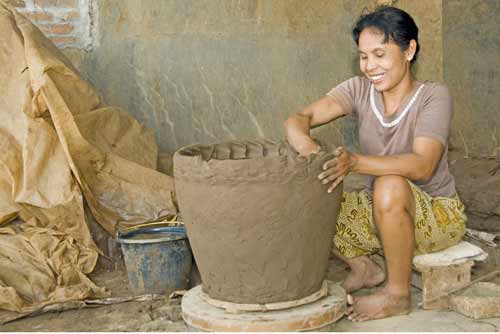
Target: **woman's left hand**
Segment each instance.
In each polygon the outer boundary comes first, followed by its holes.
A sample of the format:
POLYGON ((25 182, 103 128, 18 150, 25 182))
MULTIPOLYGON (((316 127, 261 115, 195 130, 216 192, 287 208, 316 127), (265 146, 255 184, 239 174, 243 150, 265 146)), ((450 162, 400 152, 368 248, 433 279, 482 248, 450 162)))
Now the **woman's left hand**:
POLYGON ((335 158, 327 161, 323 164, 323 172, 318 175, 318 177, 323 184, 327 184, 332 183, 328 188, 327 192, 331 193, 352 169, 355 163, 354 155, 343 147, 338 147, 334 152, 335 158))

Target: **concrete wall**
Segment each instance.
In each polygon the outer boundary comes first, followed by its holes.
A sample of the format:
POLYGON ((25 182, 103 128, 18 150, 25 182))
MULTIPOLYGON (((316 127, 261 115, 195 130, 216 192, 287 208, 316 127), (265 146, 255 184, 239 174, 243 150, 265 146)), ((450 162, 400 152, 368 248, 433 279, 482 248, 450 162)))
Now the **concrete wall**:
MULTIPOLYGON (((121 106, 155 130, 162 150, 172 152, 181 146, 194 143, 220 141, 226 139, 264 137, 279 139, 283 137, 282 122, 291 114, 324 95, 331 87, 355 74, 358 66, 355 46, 351 39, 350 29, 364 8, 372 8, 381 1, 369 0, 246 0, 242 1, 222 0, 171 0, 167 1, 147 0, 107 0, 98 2, 99 21, 97 46, 84 60, 82 71, 103 94, 108 103, 121 106)), ((423 53, 417 70, 418 74, 427 79, 442 80, 441 0, 407 1, 390 2, 411 12, 421 26, 423 53)), ((335 125, 328 125, 315 130, 315 136, 338 143, 342 140, 342 127, 345 141, 352 147, 355 142, 353 123, 345 120, 335 125)))
MULTIPOLYGON (((301 0, 258 0, 236 1, 186 0, 168 1, 146 0, 110 0, 99 2, 99 46, 92 52, 83 67, 83 71, 105 96, 107 102, 124 107, 141 121, 155 129, 161 150, 172 152, 181 146, 194 143, 219 141, 224 139, 261 137, 278 138, 283 137, 281 124, 286 117, 322 95, 335 83, 350 76, 352 72, 352 45, 348 31, 355 12, 351 1, 313 1, 306 4, 301 0)), ((335 129, 330 127, 321 131, 325 137, 334 136, 335 129)))
POLYGON ((500 10, 500 0, 448 0, 443 2, 443 10, 444 14, 443 25, 444 62, 444 79, 453 91, 455 107, 455 116, 452 131, 452 145, 470 156, 488 156, 495 155, 500 145, 500 28, 499 24, 500 10))
MULTIPOLYGON (((451 145, 470 156, 493 156, 499 146, 498 94, 500 85, 500 30, 496 21, 500 14, 500 2, 496 0, 271 0, 161 0, 8 0, 38 25, 56 42, 103 94, 108 103, 123 107, 156 131, 161 150, 172 152, 182 145, 236 138, 270 137, 278 139, 283 137, 282 120, 320 97, 335 84, 357 73, 357 59, 355 47, 350 37, 350 30, 355 20, 362 11, 383 3, 395 5, 412 13, 420 28, 422 53, 414 71, 420 79, 446 81, 454 94, 455 112, 451 145)), ((350 148, 356 146, 355 126, 352 121, 344 120, 335 125, 329 125, 315 130, 315 136, 339 143, 343 139, 350 148)))

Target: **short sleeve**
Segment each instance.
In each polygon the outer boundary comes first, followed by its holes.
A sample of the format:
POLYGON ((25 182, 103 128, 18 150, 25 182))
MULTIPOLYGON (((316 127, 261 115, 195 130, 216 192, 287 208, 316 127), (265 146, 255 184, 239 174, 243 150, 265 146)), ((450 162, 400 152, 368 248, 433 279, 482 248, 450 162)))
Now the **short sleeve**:
POLYGON ((347 114, 356 113, 358 108, 357 108, 363 87, 363 83, 362 78, 357 76, 349 79, 341 83, 329 91, 326 95, 331 97, 335 99, 341 106, 345 110, 347 114))
POLYGON ((424 99, 422 108, 419 112, 416 122, 414 137, 431 137, 440 141, 445 147, 447 143, 450 130, 453 108, 452 98, 449 89, 444 85, 438 84, 433 87, 424 99))

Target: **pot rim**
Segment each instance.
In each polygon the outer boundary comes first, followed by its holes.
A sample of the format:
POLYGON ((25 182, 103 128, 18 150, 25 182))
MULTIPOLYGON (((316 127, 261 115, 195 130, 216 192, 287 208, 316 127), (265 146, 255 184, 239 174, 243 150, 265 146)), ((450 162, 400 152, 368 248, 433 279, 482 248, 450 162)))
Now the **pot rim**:
POLYGON ((149 227, 141 228, 121 234, 119 234, 116 240, 118 243, 125 244, 143 244, 156 243, 168 241, 173 241, 187 239, 187 235, 185 227, 181 226, 164 226, 160 227, 149 227), (128 239, 138 234, 144 234, 144 233, 153 235, 158 233, 165 234, 170 234, 164 237, 147 239, 128 239))

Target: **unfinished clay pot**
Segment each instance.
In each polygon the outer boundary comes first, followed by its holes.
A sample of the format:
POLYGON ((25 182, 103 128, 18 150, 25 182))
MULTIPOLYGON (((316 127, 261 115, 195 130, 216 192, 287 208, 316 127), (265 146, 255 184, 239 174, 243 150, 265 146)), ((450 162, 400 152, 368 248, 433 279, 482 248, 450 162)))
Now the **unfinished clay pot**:
POLYGON ((288 144, 262 140, 230 142, 212 145, 195 145, 180 149, 174 156, 174 173, 176 190, 180 211, 186 226, 189 240, 202 277, 204 292, 214 299, 236 303, 259 304, 297 300, 316 292, 320 289, 325 276, 341 199, 342 184, 331 194, 326 193, 327 187, 317 179, 324 162, 333 158, 333 148, 323 147, 320 152, 307 158, 299 156, 288 144))

